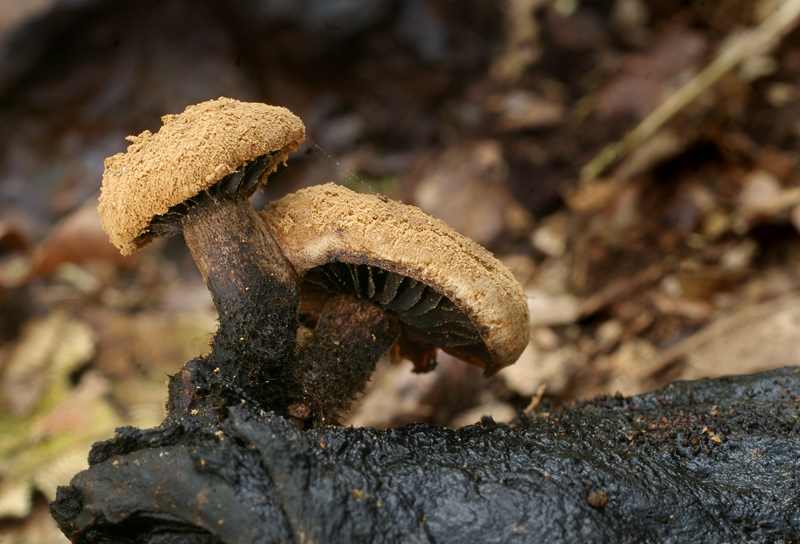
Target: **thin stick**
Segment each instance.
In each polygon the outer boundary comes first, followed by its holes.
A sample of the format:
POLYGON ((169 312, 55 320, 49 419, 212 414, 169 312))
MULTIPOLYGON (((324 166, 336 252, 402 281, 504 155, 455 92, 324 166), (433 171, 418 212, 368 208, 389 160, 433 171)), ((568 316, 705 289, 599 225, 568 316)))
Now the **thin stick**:
POLYGON ((547 384, 543 383, 538 387, 536 392, 528 405, 524 410, 524 414, 529 414, 539 406, 546 390, 547 384))
POLYGON ((766 52, 779 41, 782 35, 788 34, 797 24, 800 13, 800 0, 786 0, 768 17, 757 27, 751 30, 733 45, 725 50, 694 78, 673 94, 657 107, 620 141, 612 143, 603 149, 581 169, 580 179, 582 185, 594 180, 609 167, 654 134, 670 119, 716 82, 725 74, 745 59, 766 52))

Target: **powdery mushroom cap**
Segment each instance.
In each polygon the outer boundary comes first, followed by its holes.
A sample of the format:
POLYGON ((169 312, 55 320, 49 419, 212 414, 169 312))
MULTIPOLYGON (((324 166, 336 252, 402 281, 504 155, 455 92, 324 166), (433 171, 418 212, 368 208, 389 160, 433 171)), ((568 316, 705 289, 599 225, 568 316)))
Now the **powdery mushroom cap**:
POLYGON ((151 220, 210 187, 223 178, 235 172, 246 163, 262 156, 271 155, 271 160, 261 179, 265 180, 305 138, 305 128, 301 120, 286 108, 221 98, 186 107, 182 114, 162 116, 163 125, 157 133, 146 132, 126 138, 132 142, 125 153, 120 153, 106 159, 103 183, 98 210, 104 227, 114 245, 124 254, 130 254, 147 243, 151 237, 145 235, 151 220))
MULTIPOLYGON (((444 223, 425 214, 419 208, 390 200, 384 197, 359 194, 332 183, 308 188, 273 202, 260 214, 283 252, 300 276, 318 267, 332 263, 346 263, 350 265, 367 265, 409 278, 431 288, 451 301, 443 313, 463 313, 480 336, 478 349, 463 349, 456 345, 439 347, 461 358, 485 368, 488 375, 516 361, 529 341, 529 316, 526 296, 508 268, 477 243, 457 233, 444 223)), ((379 291, 386 288, 371 285, 379 281, 371 274, 365 279, 357 280, 368 285, 363 290, 379 291)), ((336 274, 364 275, 364 271, 352 267, 336 274)), ((413 316, 400 318, 407 326, 415 320, 413 316)), ((416 305, 411 312, 418 314, 427 310, 416 305)))

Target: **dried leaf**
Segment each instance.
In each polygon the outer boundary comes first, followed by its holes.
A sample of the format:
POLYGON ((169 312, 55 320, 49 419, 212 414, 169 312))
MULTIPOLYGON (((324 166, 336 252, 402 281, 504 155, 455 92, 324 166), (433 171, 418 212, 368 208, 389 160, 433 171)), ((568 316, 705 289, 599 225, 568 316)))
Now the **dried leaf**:
POLYGON ((86 466, 86 455, 92 443, 100 438, 109 436, 122 421, 106 400, 108 383, 89 371, 75 390, 71 383, 71 374, 91 359, 95 351, 94 333, 86 324, 62 312, 54 312, 47 316, 28 323, 18 342, 4 352, 2 384, 4 410, 0 412, 0 487, 0 517, 23 517, 30 511, 33 490, 38 489, 51 499, 55 496, 55 486, 65 484, 74 473, 86 466))
POLYGON ((509 404, 501 402, 493 402, 486 404, 482 404, 466 411, 458 415, 453 421, 453 427, 458 428, 480 422, 484 417, 489 417, 494 421, 498 423, 509 423, 518 416, 518 411, 509 404))
POLYGON ((30 244, 30 241, 27 233, 12 221, 2 219, 0 222, 0 249, 27 250, 30 244))
MULTIPOLYGON (((34 489, 41 491, 50 501, 54 498, 56 487, 67 483, 73 474, 87 466, 87 454, 92 443, 111 435, 115 427, 124 423, 106 399, 108 383, 89 372, 73 392, 67 388, 66 377, 62 375, 58 381, 45 391, 42 401, 36 411, 28 417, 18 418, 0 414, 0 457, 5 461, 0 468, 0 518, 26 516, 31 506, 31 497, 34 489)), ((159 418, 133 422, 152 426, 159 418)))
POLYGON ((598 93, 598 109, 606 116, 631 115, 639 119, 644 118, 667 93, 669 87, 676 75, 697 64, 706 48, 706 39, 700 34, 688 28, 680 28, 663 34, 644 54, 636 53, 628 56, 619 75, 607 84, 603 90, 598 93))
POLYGON ((498 373, 509 389, 525 397, 531 397, 535 395, 542 384, 546 384, 548 393, 556 396, 564 392, 574 374, 584 368, 588 359, 584 353, 573 344, 567 344, 553 351, 540 349, 531 344, 526 349, 515 364, 505 368, 498 373))
POLYGON ((779 367, 797 364, 797 354, 800 350, 797 332, 800 321, 800 296, 792 294, 757 305, 747 307, 721 319, 665 352, 659 357, 653 367, 655 373, 671 365, 678 365, 681 371, 673 378, 687 380, 707 377, 752 373, 779 367))
POLYGON ((557 125, 563 121, 566 109, 562 103, 544 98, 525 90, 518 90, 502 96, 492 97, 488 109, 499 114, 499 128, 503 131, 510 131, 540 129, 557 125))
POLYGON ((4 394, 4 408, 19 417, 27 416, 39 405, 46 388, 65 388, 69 374, 88 361, 94 353, 94 336, 88 326, 81 322, 73 320, 63 312, 55 312, 44 318, 28 323, 20 339, 14 347, 9 350, 5 361, 1 387, 4 394))
POLYGON ((9 517, 20 518, 25 516, 30 510, 32 503, 32 496, 30 486, 26 481, 16 480, 4 480, 0 481, 0 517, 9 517))
POLYGON ((77 209, 62 219, 55 227, 51 233, 37 248, 31 262, 26 281, 38 277, 51 275, 63 263, 77 263, 93 260, 101 260, 110 261, 122 267, 131 267, 137 262, 136 255, 132 258, 123 257, 110 242, 107 235, 104 231, 94 201, 77 209))
POLYGON ((782 193, 782 187, 776 178, 765 171, 757 171, 748 175, 743 181, 743 188, 739 196, 739 204, 742 214, 746 217, 768 216, 774 213, 775 206, 782 193))
POLYGON ((506 175, 501 146, 495 141, 483 140, 453 147, 436 159, 432 166, 422 175, 414 193, 414 201, 422 210, 443 220, 460 233, 484 245, 490 245, 500 237, 516 238, 528 232, 532 224, 532 219, 528 211, 513 197, 504 181, 506 175))

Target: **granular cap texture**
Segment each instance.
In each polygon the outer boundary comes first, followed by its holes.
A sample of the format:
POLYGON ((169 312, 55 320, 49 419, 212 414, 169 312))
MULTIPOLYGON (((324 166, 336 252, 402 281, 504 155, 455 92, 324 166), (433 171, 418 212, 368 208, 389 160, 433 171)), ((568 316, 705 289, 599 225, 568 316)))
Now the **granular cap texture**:
POLYGON ((99 208, 103 226, 113 244, 124 254, 130 254, 146 244, 148 239, 142 236, 153 218, 207 189, 226 176, 234 172, 247 162, 268 154, 276 155, 263 178, 273 171, 305 139, 305 128, 301 120, 286 108, 221 98, 187 107, 180 115, 167 115, 162 118, 163 125, 157 133, 145 131, 137 136, 129 136, 130 145, 125 153, 120 153, 106 159, 99 208))
POLYGON ((489 374, 516 361, 528 342, 529 318, 526 296, 510 270, 480 245, 456 232, 443 222, 427 215, 418 208, 378 196, 359 194, 331 182, 299 191, 272 203, 261 214, 285 256, 301 276, 311 269, 333 261, 375 266, 413 279, 431 287, 451 300, 475 325, 492 358, 485 366, 489 374))

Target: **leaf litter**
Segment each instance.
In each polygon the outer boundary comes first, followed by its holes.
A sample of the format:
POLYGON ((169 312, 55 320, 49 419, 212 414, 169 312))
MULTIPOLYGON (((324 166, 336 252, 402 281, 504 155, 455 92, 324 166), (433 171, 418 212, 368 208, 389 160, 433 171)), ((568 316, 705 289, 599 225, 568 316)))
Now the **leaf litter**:
POLYGON ((331 8, 327 24, 316 25, 314 10, 252 13, 242 2, 223 16, 181 1, 144 15, 134 7, 108 6, 97 13, 106 25, 48 3, 34 20, 16 8, 0 29, 5 48, 0 59, 0 211, 0 532, 15 542, 36 541, 24 516, 50 522, 41 502, 84 465, 89 445, 124 424, 151 426, 161 420, 165 376, 205 349, 216 319, 207 293, 181 244, 166 240, 132 260, 116 256, 92 218, 103 158, 124 148, 123 136, 158 126, 158 116, 222 94, 286 105, 299 114, 328 151, 301 150, 254 201, 257 205, 306 185, 334 179, 365 192, 383 192, 422 207, 485 244, 509 265, 526 289, 533 314, 531 343, 519 362, 488 381, 441 355, 436 373, 413 376, 405 363, 383 362, 351 423, 388 427, 421 420, 454 427, 489 414, 501 420, 535 400, 538 411, 603 393, 637 394, 682 379, 750 372, 797 363, 800 203, 796 150, 800 133, 800 61, 795 0, 682 4, 629 0, 607 3, 526 0, 441 6, 423 1, 391 4, 412 25, 395 23, 388 9, 348 12, 344 2, 331 8), (47 45, 68 39, 60 51, 47 45), (360 51, 346 60, 336 52, 360 51))

